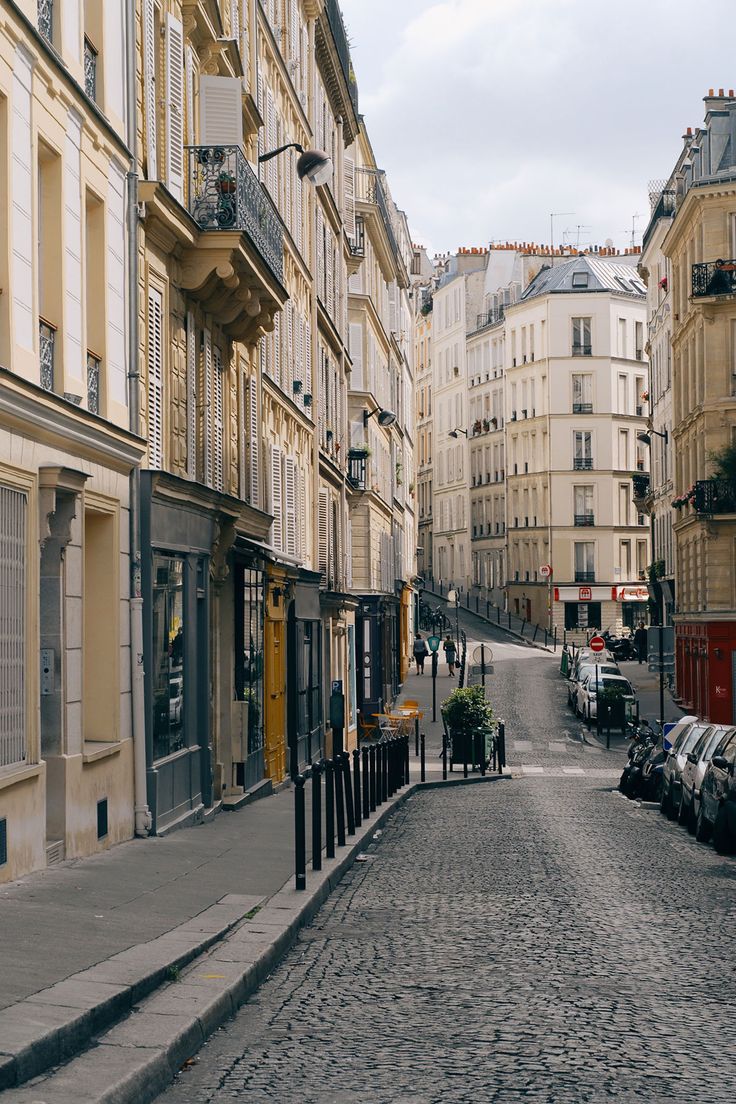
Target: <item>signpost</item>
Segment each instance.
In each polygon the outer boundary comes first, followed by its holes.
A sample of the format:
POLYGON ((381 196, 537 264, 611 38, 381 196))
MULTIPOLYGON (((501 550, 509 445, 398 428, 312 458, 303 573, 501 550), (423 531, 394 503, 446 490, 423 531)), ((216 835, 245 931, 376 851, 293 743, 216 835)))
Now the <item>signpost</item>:
POLYGON ((485 689, 485 675, 493 673, 492 663, 493 655, 491 648, 486 643, 482 643, 474 649, 473 656, 473 662, 480 668, 476 673, 480 673, 483 688, 485 689))
POLYGON ((432 698, 433 722, 436 722, 436 684, 438 665, 438 656, 437 654, 440 643, 440 636, 433 635, 427 638, 427 644, 431 652, 432 668, 432 698))
POLYGON ((665 674, 672 674, 674 670, 674 626, 650 626, 647 630, 647 656, 649 672, 659 674, 660 725, 664 725, 664 682, 665 674))
MULTIPOLYGON (((595 665, 596 689, 596 732, 600 735, 600 711, 599 688, 599 668, 597 658, 595 665)), ((589 647, 595 657, 605 649, 605 641, 603 637, 596 635, 589 640, 589 647)))

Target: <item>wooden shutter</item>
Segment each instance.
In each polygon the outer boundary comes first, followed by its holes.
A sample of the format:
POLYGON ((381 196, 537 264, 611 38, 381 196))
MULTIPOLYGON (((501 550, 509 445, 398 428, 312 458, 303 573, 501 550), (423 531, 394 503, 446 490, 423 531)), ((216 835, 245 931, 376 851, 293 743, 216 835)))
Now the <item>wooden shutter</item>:
POLYGON ((279 551, 283 551, 283 516, 282 471, 282 451, 279 446, 271 445, 271 512, 273 516, 273 530, 272 543, 274 548, 279 551))
MULTIPOLYGON (((230 4, 231 26, 230 24, 231 37, 237 41, 240 36, 240 4, 241 0, 231 0, 230 4)), ((247 67, 247 60, 243 58, 245 66, 247 67)))
MULTIPOLYGON (((299 467, 297 477, 298 492, 299 526, 299 546, 298 553, 303 561, 307 558, 307 525, 308 505, 306 487, 306 477, 303 469, 299 467)), ((311 554, 308 558, 311 564, 311 554)))
POLYGON ((256 378, 251 378, 249 382, 249 447, 250 469, 250 505, 260 507, 260 427, 258 411, 258 386, 256 378))
MULTIPOLYGON (((312 354, 311 323, 307 318, 304 328, 304 339, 305 353, 304 357, 305 371, 305 392, 312 394, 312 354)), ((313 414, 309 416, 313 418, 313 414)))
POLYGON ((318 206, 316 214, 316 246, 317 268, 317 295, 326 306, 325 295, 325 267, 324 244, 324 222, 321 209, 318 206))
POLYGON ((147 344, 148 396, 148 428, 149 468, 157 470, 163 466, 163 300, 161 292, 155 288, 149 288, 148 296, 147 344))
POLYGON ((0 624, 0 768, 26 761, 28 753, 26 743, 27 722, 26 711, 26 601, 27 595, 26 558, 27 494, 0 485, 0 624))
POLYGON ((212 486, 212 351, 211 332, 206 328, 203 332, 203 344, 202 367, 203 385, 200 389, 200 393, 203 397, 202 430, 203 483, 212 486))
POLYGON ((296 370, 295 372, 294 355, 294 307, 293 302, 289 300, 286 306, 286 374, 288 385, 288 393, 293 397, 293 380, 302 378, 296 370))
POLYGON ((353 158, 345 156, 343 172, 344 178, 344 208, 343 215, 346 232, 351 239, 355 238, 356 231, 355 218, 355 163, 353 158))
POLYGON ((219 77, 201 75, 199 85, 200 113, 200 144, 205 145, 229 145, 243 147, 242 83, 240 78, 219 77))
POLYGON ((318 496, 318 570, 324 575, 327 581, 329 570, 329 491, 325 488, 320 488, 318 496))
POLYGON ((274 320, 274 330, 272 331, 273 347, 273 364, 271 374, 273 378, 279 385, 283 387, 281 369, 281 312, 276 312, 274 320))
POLYGON ((186 111, 185 130, 187 145, 195 145, 195 116, 194 109, 195 87, 195 54, 191 45, 187 45, 185 51, 185 79, 186 111))
POLYGON ((222 491, 224 487, 224 413, 223 390, 223 363, 221 350, 217 347, 213 347, 213 377, 212 390, 213 396, 212 413, 213 453, 213 484, 216 489, 222 491))
POLYGON ((145 122, 145 143, 147 180, 158 180, 157 151, 157 125, 156 54, 154 0, 143 0, 143 71, 143 83, 145 122))
POLYGON ((183 29, 180 21, 167 13, 166 24, 166 160, 167 182, 170 191, 180 202, 183 198, 183 156, 184 134, 184 66, 183 29))
POLYGON ((196 363, 197 352, 196 345, 196 332, 194 315, 193 311, 187 311, 186 322, 186 351, 187 361, 186 370, 187 392, 186 426, 187 474, 190 479, 196 479, 197 466, 196 443, 197 410, 196 363))
POLYGON ((286 457, 284 463, 284 511, 286 552, 293 556, 297 555, 297 473, 295 461, 292 457, 286 457))

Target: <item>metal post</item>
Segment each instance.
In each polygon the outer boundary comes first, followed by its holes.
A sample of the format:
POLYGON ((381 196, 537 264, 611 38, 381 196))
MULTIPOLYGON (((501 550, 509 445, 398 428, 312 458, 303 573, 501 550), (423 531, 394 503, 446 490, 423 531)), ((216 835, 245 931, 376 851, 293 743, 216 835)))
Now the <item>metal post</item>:
POLYGON ((437 652, 433 652, 432 657, 432 715, 433 723, 437 721, 436 700, 436 685, 438 665, 438 657, 437 652))
POLYGON ((414 717, 415 737, 415 757, 418 757, 419 753, 419 719, 418 715, 414 717))
POLYGON ((425 734, 421 732, 420 739, 420 779, 422 783, 426 780, 425 773, 426 775, 425 765, 425 734))
POLYGON ((356 827, 360 827, 362 823, 361 806, 361 773, 360 750, 357 748, 352 751, 353 761, 354 804, 354 818, 356 827))
POLYGON ((499 719, 497 733, 498 750, 497 751, 497 769, 499 774, 502 773, 506 763, 505 744, 505 722, 499 719))
POLYGON ((325 798, 326 806, 325 825, 326 847, 326 858, 335 858, 335 798, 334 775, 334 765, 331 759, 326 759, 323 763, 325 774, 325 798))
POLYGON ((295 889, 299 891, 306 891, 306 836, 305 813, 305 775, 298 774, 294 780, 295 792, 295 889))
POLYGON ((341 768, 341 762, 339 758, 334 758, 334 771, 336 810, 337 842, 338 846, 345 846, 346 839, 345 826, 345 805, 343 781, 343 772, 341 768))
POLYGON ((553 631, 554 649, 556 653, 557 643, 557 627, 556 623, 553 627, 553 631))
POLYGON ((391 737, 387 744, 386 755, 386 761, 387 797, 390 798, 394 792, 394 763, 395 737, 391 737))
POLYGON ((350 772, 350 757, 348 752, 343 751, 340 755, 344 786, 344 792, 346 811, 347 835, 355 835, 355 820, 353 798, 353 787, 350 772))
POLYGON ((479 732, 480 749, 479 747, 480 755, 480 771, 482 776, 485 776, 486 772, 485 743, 485 732, 479 732))
POLYGON ((314 872, 322 869, 322 814, 321 802, 322 798, 321 787, 322 764, 318 762, 311 765, 312 786, 312 866, 314 872))
POLYGON ((663 731, 665 721, 664 708, 664 626, 660 624, 658 628, 659 662, 659 691, 660 713, 660 726, 663 731))
POLYGON ((385 802, 388 800, 388 743, 381 744, 382 751, 381 790, 382 801, 385 802))
POLYGON ((442 772, 443 780, 447 780, 448 775, 447 770, 447 761, 448 755, 447 740, 447 736, 443 728, 442 739, 442 772))
POLYGON ((409 784, 410 778, 410 757, 409 738, 407 734, 404 738, 405 743, 404 748, 404 784, 409 784))
POLYGON ((595 661, 596 685, 596 732, 599 737, 600 734, 600 712, 599 689, 599 667, 597 657, 594 657, 595 661))
POLYGON ((369 806, 370 812, 375 812, 377 804, 380 804, 380 796, 377 803, 376 769, 376 748, 372 744, 369 749, 369 806))
POLYGON ((370 790, 369 767, 369 754, 367 746, 361 749, 362 761, 362 801, 363 805, 362 812, 362 820, 367 821, 370 816, 370 790))

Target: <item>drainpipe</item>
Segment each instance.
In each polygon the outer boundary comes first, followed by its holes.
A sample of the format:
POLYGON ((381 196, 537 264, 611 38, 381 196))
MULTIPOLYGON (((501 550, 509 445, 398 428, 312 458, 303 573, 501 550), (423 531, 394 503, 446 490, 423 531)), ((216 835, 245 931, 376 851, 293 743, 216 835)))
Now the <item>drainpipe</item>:
MULTIPOLYGON (((143 646, 143 602, 141 590, 140 505, 140 469, 137 465, 131 473, 129 499, 131 586, 130 609, 132 730, 134 762, 134 804, 136 836, 146 837, 152 829, 152 818, 147 799, 147 781, 143 646)), ((128 222, 128 298, 129 366, 127 375, 130 431, 139 435, 139 389, 138 248, 138 182, 137 161, 136 42, 135 4, 129 2, 126 6, 126 115, 131 162, 127 176, 128 192, 127 218, 128 222)))

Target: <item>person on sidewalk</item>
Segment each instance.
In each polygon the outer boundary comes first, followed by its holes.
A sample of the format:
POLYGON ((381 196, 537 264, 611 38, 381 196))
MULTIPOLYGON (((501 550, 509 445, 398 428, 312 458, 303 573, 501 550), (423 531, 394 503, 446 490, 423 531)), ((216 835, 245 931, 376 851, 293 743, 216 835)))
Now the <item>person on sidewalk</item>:
POLYGON ((443 643, 443 647, 448 668, 448 673, 449 677, 454 677, 457 651, 456 645, 449 633, 443 643))
POLYGON ((419 632, 416 632, 413 647, 413 654, 416 664, 416 674, 424 674, 424 664, 426 656, 430 653, 426 642, 419 632))
POLYGON ((647 657, 647 631, 643 621, 641 621, 634 634, 634 644, 638 659, 638 663, 641 665, 647 657))

